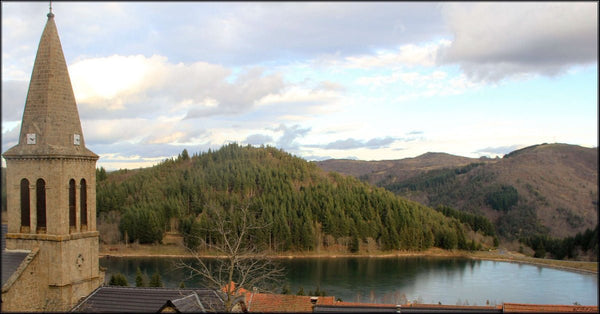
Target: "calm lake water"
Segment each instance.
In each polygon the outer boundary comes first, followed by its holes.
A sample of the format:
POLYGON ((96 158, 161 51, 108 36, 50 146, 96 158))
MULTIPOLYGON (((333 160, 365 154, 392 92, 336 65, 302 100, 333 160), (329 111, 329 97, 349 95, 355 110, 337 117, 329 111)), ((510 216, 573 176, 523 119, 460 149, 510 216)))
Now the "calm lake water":
MULTIPOLYGON (((302 287, 306 293, 318 287, 329 295, 349 302, 402 303, 404 299, 426 303, 484 305, 488 302, 492 304, 500 304, 504 302, 546 304, 567 304, 598 305, 598 278, 596 274, 579 273, 523 264, 455 258, 419 257, 365 258, 307 258, 281 259, 280 263, 287 271, 287 283, 294 294, 302 287)), ((182 271, 173 269, 173 263, 177 260, 170 258, 122 258, 110 257, 100 259, 100 265, 107 268, 106 276, 119 272, 125 274, 130 285, 135 285, 135 272, 138 267, 150 277, 157 269, 160 273, 165 287, 178 287, 183 280, 187 287, 201 286, 200 282, 186 280, 182 271)))

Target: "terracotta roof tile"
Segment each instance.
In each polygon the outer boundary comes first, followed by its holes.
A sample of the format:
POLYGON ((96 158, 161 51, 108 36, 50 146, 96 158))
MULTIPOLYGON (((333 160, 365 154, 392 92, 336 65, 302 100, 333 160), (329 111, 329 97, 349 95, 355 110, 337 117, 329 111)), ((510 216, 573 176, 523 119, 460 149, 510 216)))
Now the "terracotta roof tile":
POLYGON ((544 313, 577 312, 590 313, 592 312, 597 313, 599 310, 598 306, 567 305, 552 305, 530 304, 508 303, 504 303, 503 309, 505 313, 516 313, 533 312, 544 313))
MULTIPOLYGON (((253 293, 246 293, 246 305, 249 312, 313 312, 313 304, 311 301, 311 296, 284 295, 280 294, 253 293)), ((316 304, 321 305, 333 305, 335 302, 335 297, 331 296, 332 297, 316 297, 317 301, 316 304)))

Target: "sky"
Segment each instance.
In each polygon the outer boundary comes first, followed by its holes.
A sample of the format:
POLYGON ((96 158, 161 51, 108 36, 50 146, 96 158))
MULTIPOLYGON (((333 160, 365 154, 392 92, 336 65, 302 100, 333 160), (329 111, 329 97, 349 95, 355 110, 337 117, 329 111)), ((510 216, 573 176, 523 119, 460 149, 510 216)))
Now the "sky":
MULTIPOLYGON (((310 161, 337 158, 368 160, 385 160, 415 157, 430 151, 469 157, 500 157, 513 150, 541 143, 565 143, 597 148, 598 138, 598 2, 488 2, 484 3, 418 2, 52 2, 53 11, 78 106, 86 146, 101 157, 96 164, 108 170, 147 167, 187 151, 191 154, 217 149, 228 143, 273 146, 310 161)), ((2 2, 2 152, 16 145, 34 59, 49 9, 47 2, 2 2)))

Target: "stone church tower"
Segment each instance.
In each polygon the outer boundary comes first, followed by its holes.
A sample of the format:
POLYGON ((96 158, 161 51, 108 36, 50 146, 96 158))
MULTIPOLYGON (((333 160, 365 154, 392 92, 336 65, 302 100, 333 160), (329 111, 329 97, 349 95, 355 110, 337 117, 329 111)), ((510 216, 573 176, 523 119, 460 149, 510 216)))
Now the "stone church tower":
POLYGON ((96 192, 95 169, 98 156, 86 148, 76 103, 52 11, 50 11, 38 48, 25 105, 18 144, 5 152, 8 218, 8 230, 6 236, 6 251, 29 252, 29 258, 24 260, 19 269, 26 267, 10 285, 2 288, 2 311, 68 310, 81 298, 87 296, 104 281, 104 273, 99 270, 99 235, 96 229, 96 192))

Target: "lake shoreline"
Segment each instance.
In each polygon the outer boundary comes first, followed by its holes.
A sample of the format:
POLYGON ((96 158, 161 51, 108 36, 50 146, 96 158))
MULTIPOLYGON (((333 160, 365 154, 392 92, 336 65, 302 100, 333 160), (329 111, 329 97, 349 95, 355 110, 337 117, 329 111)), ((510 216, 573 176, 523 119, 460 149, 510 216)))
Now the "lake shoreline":
MULTIPOLYGON (((598 262, 571 261, 544 259, 528 257, 520 253, 503 250, 483 251, 475 251, 475 252, 455 250, 450 251, 437 248, 432 248, 424 251, 403 251, 368 253, 360 253, 356 254, 337 252, 293 252, 266 254, 267 257, 277 259, 316 258, 386 258, 409 257, 455 257, 479 260, 484 260, 526 264, 543 267, 547 267, 561 270, 592 274, 598 274, 598 262)), ((101 245, 99 256, 109 258, 114 257, 118 258, 125 257, 139 258, 146 257, 171 258, 189 258, 194 256, 176 249, 163 249, 169 246, 146 245, 139 245, 135 248, 124 247, 120 247, 116 250, 112 250, 101 245)), ((202 258, 220 258, 218 255, 205 254, 198 256, 202 258)))

